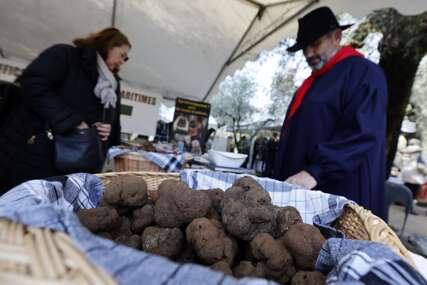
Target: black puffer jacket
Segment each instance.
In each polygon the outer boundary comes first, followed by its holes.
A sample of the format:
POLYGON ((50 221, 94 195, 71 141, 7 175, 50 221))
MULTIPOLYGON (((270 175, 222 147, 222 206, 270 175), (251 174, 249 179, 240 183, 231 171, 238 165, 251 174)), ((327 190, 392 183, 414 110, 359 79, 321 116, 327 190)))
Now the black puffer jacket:
MULTIPOLYGON (((95 50, 90 48, 80 48, 62 44, 51 46, 40 54, 24 71, 20 81, 22 90, 10 88, 8 92, 16 93, 13 105, 6 109, 13 110, 10 114, 3 114, 3 119, 0 125, 0 190, 4 190, 27 180, 59 175, 53 164, 53 154, 54 148, 53 141, 48 138, 45 130, 50 129, 55 133, 64 133, 76 127, 81 122, 85 120, 89 125, 103 120, 103 107, 93 91, 97 82, 98 76, 95 50)), ((120 143, 120 123, 119 118, 120 100, 119 94, 116 108, 108 110, 105 122, 112 124, 112 131, 105 148, 120 143)))

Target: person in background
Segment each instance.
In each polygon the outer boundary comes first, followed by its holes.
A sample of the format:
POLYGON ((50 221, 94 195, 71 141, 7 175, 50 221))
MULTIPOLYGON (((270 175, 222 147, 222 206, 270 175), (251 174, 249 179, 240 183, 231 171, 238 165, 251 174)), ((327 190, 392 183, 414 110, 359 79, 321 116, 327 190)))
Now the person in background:
POLYGON ((234 152, 235 147, 235 143, 233 138, 232 136, 228 136, 227 138, 227 142, 226 151, 229 152, 234 152))
POLYGON ((273 172, 275 160, 275 158, 277 151, 279 139, 279 136, 277 132, 274 132, 271 138, 267 140, 265 151, 266 151, 265 156, 265 171, 264 176, 268 177, 272 177, 273 176, 273 172))
POLYGON ((206 134, 205 137, 204 142, 202 145, 202 152, 205 153, 211 149, 213 145, 216 133, 216 131, 214 128, 210 128, 206 134))
POLYGON ((417 197, 420 191, 422 186, 427 180, 427 166, 425 162, 422 157, 422 152, 421 141, 413 138, 408 141, 408 145, 399 151, 400 153, 400 158, 397 164, 399 166, 401 173, 401 178, 404 183, 413 193, 413 197, 417 197))
POLYGON ((352 25, 340 25, 329 7, 321 7, 310 12, 299 20, 299 24, 296 44, 287 49, 291 52, 302 50, 308 64, 313 72, 303 83, 295 94, 287 112, 282 128, 273 176, 279 180, 299 185, 308 189, 317 189, 327 193, 343 196, 370 210, 379 217, 384 217, 384 184, 386 177, 385 150, 387 99, 387 83, 383 72, 378 65, 370 61, 350 46, 341 47, 342 31, 352 25))
POLYGON ((95 125, 99 135, 104 144, 104 152, 110 146, 120 144, 120 87, 118 74, 122 65, 127 61, 131 45, 127 37, 119 30, 115 28, 107 28, 83 38, 73 40, 74 45, 66 44, 56 44, 43 51, 24 71, 20 79, 21 95, 25 104, 25 111, 15 112, 25 115, 8 117, 8 122, 2 125, 0 143, 0 190, 5 191, 16 185, 31 179, 40 179, 61 174, 54 166, 54 144, 53 137, 57 134, 64 134, 75 129, 84 129, 95 125))

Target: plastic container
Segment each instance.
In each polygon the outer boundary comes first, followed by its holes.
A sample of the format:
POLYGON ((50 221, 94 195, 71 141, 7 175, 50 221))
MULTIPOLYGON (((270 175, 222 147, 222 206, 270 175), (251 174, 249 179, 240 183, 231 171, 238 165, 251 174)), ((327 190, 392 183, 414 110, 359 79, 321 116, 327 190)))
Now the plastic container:
POLYGON ((221 151, 209 150, 208 153, 208 157, 211 162, 217 166, 223 167, 234 168, 239 168, 244 162, 247 157, 247 155, 238 153, 226 152, 221 151))

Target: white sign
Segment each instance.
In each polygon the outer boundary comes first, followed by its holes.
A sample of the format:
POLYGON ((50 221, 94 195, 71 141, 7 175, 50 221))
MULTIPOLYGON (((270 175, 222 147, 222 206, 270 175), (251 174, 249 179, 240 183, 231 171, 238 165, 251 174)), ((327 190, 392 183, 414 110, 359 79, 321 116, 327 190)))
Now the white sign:
POLYGON ((161 103, 161 96, 149 91, 142 91, 141 89, 133 87, 123 83, 121 87, 121 102, 122 106, 121 123, 122 133, 135 133, 150 136, 154 136, 156 131, 157 122, 159 119, 159 110, 161 103))
POLYGON ((15 60, 11 60, 3 58, 0 58, 0 80, 11 82, 14 82, 17 77, 21 75, 23 70, 26 66, 28 64, 15 60))

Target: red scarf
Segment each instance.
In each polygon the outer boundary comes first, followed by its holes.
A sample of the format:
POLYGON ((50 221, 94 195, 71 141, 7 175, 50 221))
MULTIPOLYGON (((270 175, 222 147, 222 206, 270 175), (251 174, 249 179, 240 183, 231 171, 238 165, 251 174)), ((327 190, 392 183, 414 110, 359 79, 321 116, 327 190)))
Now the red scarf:
POLYGON ((284 130, 289 120, 296 112, 302 103, 305 96, 315 80, 317 78, 323 75, 333 68, 336 64, 345 59, 349 57, 356 56, 363 57, 363 55, 353 48, 349 46, 345 46, 339 50, 322 68, 318 70, 313 72, 308 78, 304 80, 303 84, 299 87, 289 108, 289 110, 284 122, 282 129, 282 135, 284 134, 284 130))

